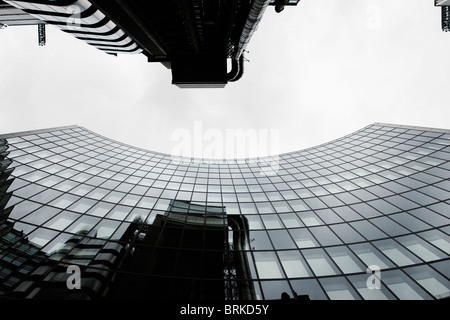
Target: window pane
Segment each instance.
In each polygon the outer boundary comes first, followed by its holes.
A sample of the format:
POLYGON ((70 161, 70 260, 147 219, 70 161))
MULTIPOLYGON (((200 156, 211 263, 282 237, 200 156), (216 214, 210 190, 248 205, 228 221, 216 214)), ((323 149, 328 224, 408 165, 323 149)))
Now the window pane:
POLYGON ((319 280, 324 288, 324 289, 331 300, 356 300, 361 299, 345 278, 341 277, 334 277, 332 278, 327 278, 319 280))
POLYGON ((283 267, 286 273, 289 278, 300 277, 308 277, 313 275, 309 270, 304 261, 301 257, 298 251, 280 251, 278 254, 280 258, 283 267))
POLYGON ((309 265, 315 274, 317 276, 334 275, 339 273, 337 269, 334 265, 332 261, 326 256, 325 252, 321 249, 313 249, 309 250, 302 251, 309 265))
POLYGON ((413 256, 413 255, 392 239, 388 239, 380 241, 373 242, 374 246, 375 246, 380 250, 390 259, 399 266, 409 265, 420 262, 420 260, 413 256))
POLYGON ((402 271, 398 270, 393 270, 391 271, 386 271, 381 274, 382 278, 381 279, 398 298, 402 300, 416 300, 431 299, 431 297, 427 294, 415 283, 408 278, 402 271))
POLYGON ((317 241, 316 241, 308 230, 304 228, 300 228, 302 229, 293 229, 289 230, 289 231, 298 247, 301 248, 315 247, 319 245, 318 244, 317 241))
POLYGON ((433 230, 425 232, 419 233, 419 236, 425 239, 432 244, 443 251, 450 255, 450 237, 442 232, 438 230, 433 230))
POLYGON ((301 296, 302 295, 308 295, 311 300, 325 300, 329 299, 327 297, 318 283, 317 280, 313 279, 306 279, 302 280, 292 280, 290 281, 294 291, 295 291, 297 295, 301 296))
POLYGON ((259 277, 262 279, 275 278, 283 278, 281 268, 274 252, 255 252, 254 255, 255 259, 255 263, 258 271, 259 277))
POLYGON ((268 232, 273 244, 276 250, 277 249, 284 249, 295 248, 296 246, 289 234, 286 230, 269 230, 268 232))
POLYGON ((404 271, 411 276, 423 287, 436 298, 439 299, 450 297, 450 281, 446 279, 433 270, 429 266, 423 265, 425 266, 420 266, 409 268, 404 271))
POLYGON ((376 249, 370 244, 367 243, 357 244, 349 246, 361 260, 368 266, 375 265, 382 269, 393 267, 393 264, 388 260, 376 249))
POLYGON ((358 259, 347 247, 340 246, 336 247, 327 248, 326 250, 331 257, 334 261, 344 273, 349 273, 360 272, 365 271, 365 267, 358 259))
POLYGON ((404 246, 415 254, 419 257, 425 261, 429 261, 438 260, 446 257, 446 255, 442 252, 433 247, 428 243, 414 235, 399 237, 397 240, 404 246))
POLYGON ((357 242, 364 241, 364 238, 355 231, 350 225, 346 224, 339 224, 335 225, 331 225, 330 228, 337 234, 340 239, 346 243, 357 242))
POLYGON ((382 284, 379 289, 375 288, 369 289, 367 283, 367 279, 368 281, 370 274, 364 275, 357 275, 348 277, 349 280, 357 290, 364 300, 394 300, 395 298, 382 284))
POLYGON ((342 243, 332 231, 326 226, 323 226, 319 227, 313 227, 309 229, 315 237, 321 244, 323 246, 342 244, 342 243))

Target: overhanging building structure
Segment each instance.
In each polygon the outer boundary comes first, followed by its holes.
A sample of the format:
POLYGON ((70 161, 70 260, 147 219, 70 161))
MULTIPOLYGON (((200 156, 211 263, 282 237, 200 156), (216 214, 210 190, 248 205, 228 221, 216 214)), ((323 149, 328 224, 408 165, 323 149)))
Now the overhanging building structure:
POLYGON ((375 123, 340 139, 315 147, 274 157, 223 161, 191 158, 177 158, 119 143, 81 127, 75 126, 0 135, 0 297, 4 299, 61 299, 236 300, 323 299, 447 299, 450 295, 450 130, 434 129, 375 123), (72 286, 70 268, 80 269, 79 288, 72 286), (277 160, 275 171, 262 170, 277 160))
POLYGON ((142 53, 147 57, 149 62, 160 62, 172 71, 173 84, 182 87, 223 87, 230 81, 236 81, 242 77, 244 65, 244 52, 268 5, 273 6, 277 12, 283 11, 284 7, 296 5, 300 0, 210 0, 206 1, 192 0, 154 0, 150 1, 132 0, 49 0, 15 1, 0 1, 0 25, 5 26, 39 24, 42 32, 42 26, 46 24, 54 25, 80 39, 109 54, 142 53))

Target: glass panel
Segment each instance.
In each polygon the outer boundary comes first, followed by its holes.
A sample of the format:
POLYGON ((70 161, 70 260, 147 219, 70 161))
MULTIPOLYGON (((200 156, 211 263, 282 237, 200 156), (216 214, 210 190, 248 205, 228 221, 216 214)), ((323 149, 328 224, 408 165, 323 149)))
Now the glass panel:
POLYGON ((378 241, 371 243, 380 250, 390 259, 399 266, 410 265, 421 261, 415 257, 409 252, 403 248, 400 244, 391 239, 385 239, 387 240, 378 241))
POLYGON ((350 247, 355 253, 363 262, 367 267, 373 265, 377 266, 381 269, 389 268, 395 266, 391 262, 384 257, 378 250, 368 243, 363 243, 359 244, 355 244, 350 246, 350 247))
POLYGON ((311 300, 325 300, 329 299, 327 297, 318 283, 317 280, 313 279, 305 279, 303 280, 291 280, 290 282, 293 288, 297 295, 301 296, 302 295, 308 295, 311 300))
POLYGON ((370 219, 371 222, 386 233, 391 236, 396 236, 408 233, 410 233, 407 229, 403 228, 403 227, 387 217, 380 217, 376 218, 370 219))
POLYGON ((60 197, 54 200, 51 204, 52 205, 60 208, 65 209, 69 206, 74 203, 79 199, 81 198, 74 196, 73 196, 66 194, 65 194, 60 197))
POLYGON ((372 287, 367 286, 367 282, 370 276, 369 274, 365 275, 356 275, 348 277, 349 280, 357 290, 364 300, 392 300, 396 299, 386 288, 385 286, 381 285, 379 289, 372 287))
POLYGON ((96 204, 96 201, 88 199, 83 198, 81 199, 71 206, 70 205, 69 210, 72 210, 80 213, 84 213, 86 212, 96 204))
POLYGON ((254 252, 255 263, 258 271, 259 276, 261 279, 278 278, 284 278, 281 268, 274 252, 254 252))
POLYGON ((317 240, 320 242, 322 246, 334 245, 338 244, 342 244, 342 243, 334 233, 326 226, 323 226, 319 227, 313 227, 309 229, 317 240))
POLYGON ((430 231, 424 232, 417 234, 421 237, 425 239, 429 242, 449 255, 450 255, 450 237, 442 232, 438 230, 432 230, 430 231))
POLYGON ((394 270, 390 271, 386 271, 381 274, 381 279, 383 283, 387 285, 392 292, 401 300, 416 300, 431 299, 431 297, 427 294, 415 283, 406 275, 402 271, 398 270, 394 270))
POLYGON ((283 228, 282 224, 280 220, 277 215, 263 215, 261 217, 266 228, 268 229, 272 229, 283 228))
POLYGON ((419 257, 425 261, 430 261, 437 260, 447 257, 444 253, 433 247, 428 243, 414 235, 409 235, 411 236, 407 236, 396 238, 400 243, 419 257))
POLYGON ((326 248, 326 250, 331 257, 334 261, 339 267, 343 273, 347 273, 362 272, 366 270, 366 268, 352 252, 348 248, 343 246, 335 247, 326 248))
POLYGON ((264 229, 262 222, 259 216, 260 215, 248 215, 244 217, 247 219, 249 225, 249 229, 253 230, 254 229, 264 229))
POLYGON ((268 236, 266 232, 267 231, 251 231, 250 234, 250 245, 253 251, 254 250, 264 250, 269 249, 273 250, 273 248, 271 244, 268 236))
POLYGON ((307 226, 312 226, 321 225, 324 223, 321 223, 320 219, 312 212, 302 212, 298 214, 303 223, 307 226))
POLYGON ((344 207, 337 207, 332 209, 345 221, 350 221, 362 219, 362 216, 361 216, 354 210, 349 207, 348 207, 342 206, 344 207))
POLYGON ((302 227, 303 225, 298 217, 295 213, 288 213, 286 214, 282 214, 279 216, 286 228, 291 228, 302 227))
POLYGON ((104 219, 105 220, 102 220, 100 224, 96 226, 97 232, 97 237, 107 239, 111 237, 111 236, 116 230, 119 227, 120 223, 119 221, 116 221, 104 219))
POLYGON ((280 300, 283 292, 288 293, 291 298, 292 296, 291 291, 287 281, 261 281, 261 284, 264 295, 264 299, 267 300, 280 300))
POLYGON ((327 224, 329 224, 343 222, 343 220, 334 212, 330 209, 324 209, 322 210, 318 210, 315 212, 319 218, 327 224))
POLYGON ((340 239, 346 243, 357 242, 364 241, 365 239, 353 229, 350 225, 346 224, 339 224, 335 225, 331 225, 330 227, 337 235, 340 239))
POLYGON ((303 253, 309 265, 315 274, 317 276, 334 275, 339 273, 337 268, 334 265, 331 259, 330 260, 322 249, 310 249, 308 250, 304 250, 303 253))
POLYGON ((299 248, 306 248, 319 246, 317 242, 308 230, 304 228, 301 229, 293 229, 289 230, 289 232, 292 236, 295 242, 299 248))
POLYGON ((439 299, 446 298, 450 297, 450 281, 446 279, 430 268, 429 266, 424 265, 422 266, 412 267, 405 270, 406 273, 411 276, 424 288, 436 298, 439 299))
POLYGON ((73 213, 67 212, 62 212, 56 216, 51 220, 44 225, 47 227, 57 230, 62 231, 80 217, 81 215, 73 213))
POLYGON ((304 261, 301 257, 299 252, 290 250, 291 251, 279 251, 278 254, 285 272, 288 278, 301 277, 308 277, 313 275, 306 265, 304 261))
POLYGON ((390 217, 401 225, 410 230, 414 232, 425 230, 430 228, 430 225, 429 225, 424 222, 405 212, 403 212, 403 213, 391 215, 390 217))
POLYGON ((283 249, 296 248, 296 246, 289 234, 286 230, 269 230, 268 232, 273 244, 276 250, 277 249, 283 249))
POLYGON ((341 277, 334 277, 332 278, 327 278, 319 280, 327 294, 331 300, 359 300, 360 298, 358 294, 354 290, 345 278, 341 277))
POLYGON ((365 220, 363 220, 359 221, 351 222, 350 225, 368 240, 380 239, 381 238, 387 237, 387 235, 380 230, 369 222, 365 220))
POLYGON ((104 202, 100 202, 98 203, 88 211, 88 214, 94 215, 100 217, 104 217, 114 206, 114 204, 104 202))
POLYGON ((419 219, 425 221, 435 227, 446 225, 450 223, 450 219, 448 219, 445 217, 426 208, 418 208, 420 209, 411 210, 407 212, 419 219))

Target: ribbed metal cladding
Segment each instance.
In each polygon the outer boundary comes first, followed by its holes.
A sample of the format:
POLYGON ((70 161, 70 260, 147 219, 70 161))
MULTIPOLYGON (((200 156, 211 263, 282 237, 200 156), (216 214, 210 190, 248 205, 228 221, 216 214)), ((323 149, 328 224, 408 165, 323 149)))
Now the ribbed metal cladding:
POLYGON ((70 1, 54 1, 50 2, 44 1, 6 1, 11 5, 22 10, 26 13, 44 23, 54 25, 66 32, 109 54, 128 53, 142 53, 141 48, 122 30, 91 3, 86 0, 74 0, 70 1))
POLYGON ((442 25, 442 30, 445 32, 449 32, 450 30, 450 6, 443 6, 441 7, 442 25))
POLYGON ((254 0, 253 2, 248 16, 243 30, 236 50, 234 58, 239 59, 241 55, 244 51, 251 38, 253 34, 256 30, 259 23, 260 22, 265 11, 271 0, 254 0))

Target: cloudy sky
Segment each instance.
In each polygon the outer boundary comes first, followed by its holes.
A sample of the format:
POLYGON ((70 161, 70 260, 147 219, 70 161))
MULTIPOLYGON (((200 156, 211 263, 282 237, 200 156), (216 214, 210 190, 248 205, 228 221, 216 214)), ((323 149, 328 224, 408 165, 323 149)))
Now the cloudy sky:
POLYGON ((171 84, 171 71, 157 63, 148 63, 143 55, 109 56, 79 40, 52 27, 47 27, 47 46, 37 46, 37 27, 10 27, 0 31, 0 134, 5 133, 76 124, 116 140, 142 148, 171 154, 181 141, 174 139, 180 132, 187 132, 195 140, 195 131, 221 133, 226 137, 226 131, 245 130, 259 133, 260 140, 265 138, 260 132, 277 133, 277 141, 269 143, 263 153, 284 153, 317 145, 343 136, 375 122, 380 122, 450 129, 450 36, 440 30, 440 8, 434 7, 434 0, 301 0, 298 6, 287 8, 279 15, 269 6, 247 49, 244 78, 221 89, 181 89, 171 84))

